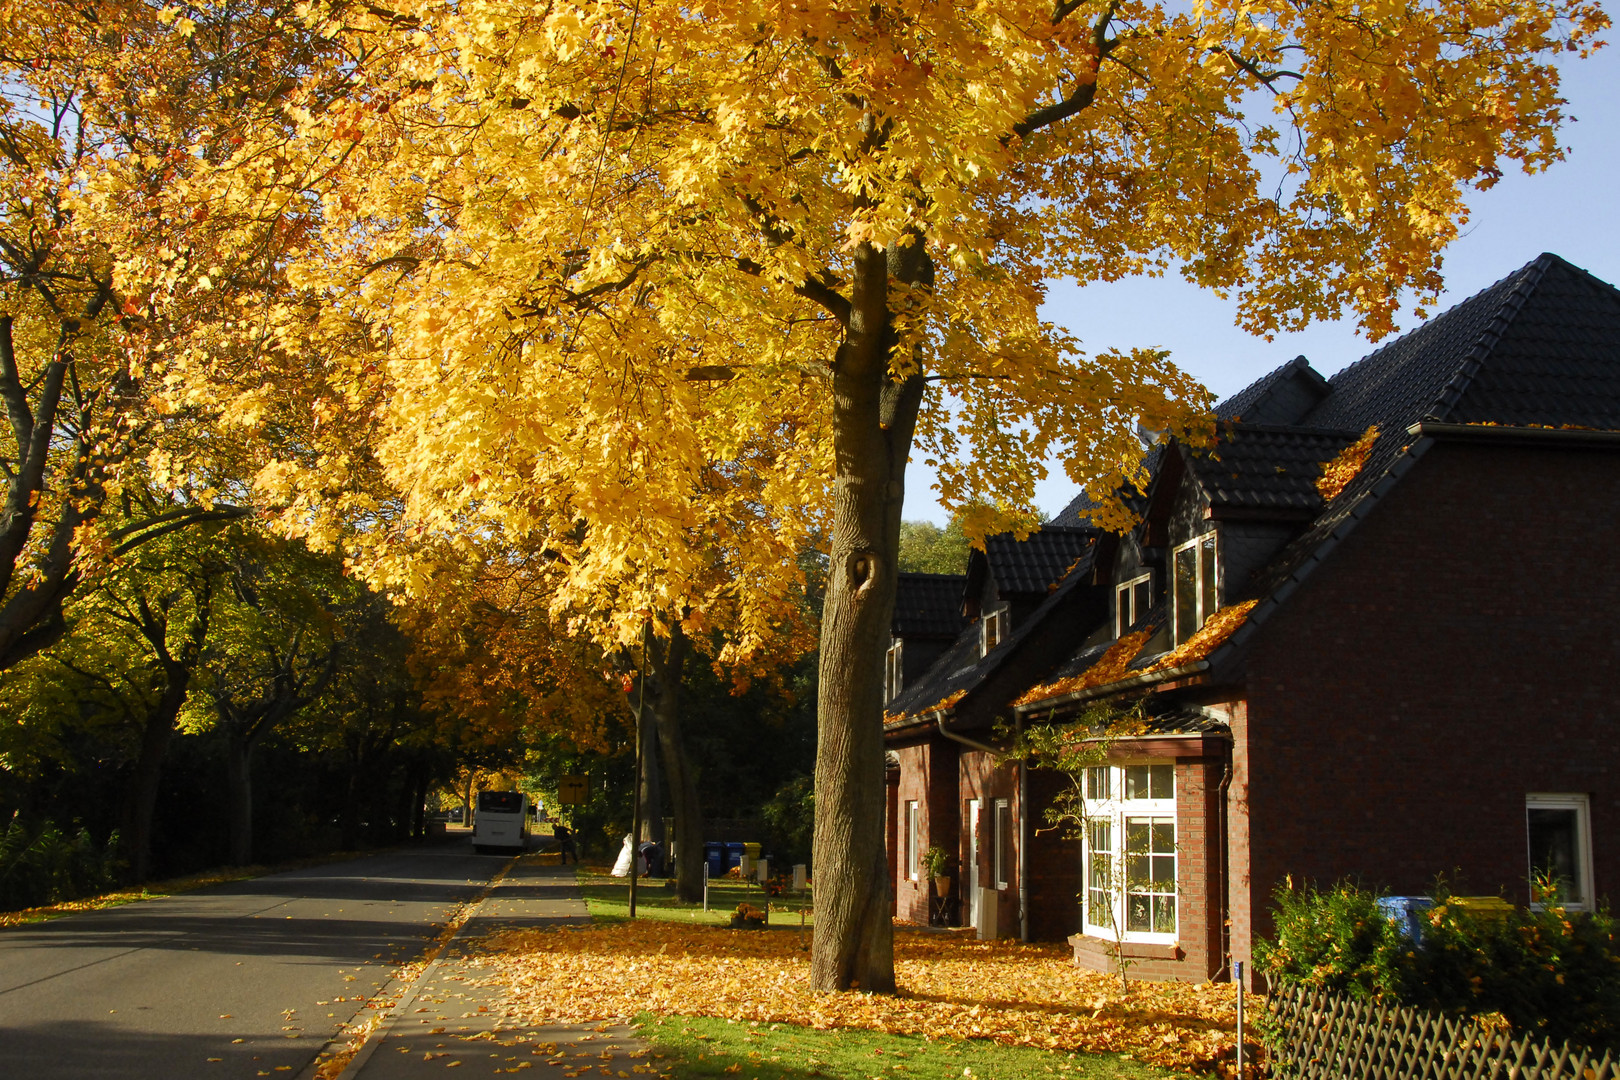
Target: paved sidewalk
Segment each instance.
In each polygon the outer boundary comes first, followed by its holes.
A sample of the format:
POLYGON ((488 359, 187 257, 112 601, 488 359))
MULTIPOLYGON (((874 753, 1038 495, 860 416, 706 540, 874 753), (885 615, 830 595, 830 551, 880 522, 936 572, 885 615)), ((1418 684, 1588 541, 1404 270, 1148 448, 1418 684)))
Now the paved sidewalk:
POLYGON ((499 986, 479 985, 493 974, 469 954, 469 943, 498 929, 585 923, 590 920, 571 868, 521 862, 495 887, 463 930, 412 989, 415 996, 373 1038, 342 1076, 342 1080, 414 1080, 512 1073, 551 1077, 634 1077, 656 1074, 630 1027, 610 1025, 534 1025, 500 1002, 499 986))

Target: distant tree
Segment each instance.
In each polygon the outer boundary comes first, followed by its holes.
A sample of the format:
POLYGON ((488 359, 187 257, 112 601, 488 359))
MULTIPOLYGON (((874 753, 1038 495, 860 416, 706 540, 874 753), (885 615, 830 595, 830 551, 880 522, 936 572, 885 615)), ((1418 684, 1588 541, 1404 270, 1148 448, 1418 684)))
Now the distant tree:
POLYGON ((948 524, 943 528, 929 521, 902 521, 900 526, 899 553, 899 569, 903 573, 961 574, 965 571, 970 542, 963 528, 960 516, 953 515, 948 524))

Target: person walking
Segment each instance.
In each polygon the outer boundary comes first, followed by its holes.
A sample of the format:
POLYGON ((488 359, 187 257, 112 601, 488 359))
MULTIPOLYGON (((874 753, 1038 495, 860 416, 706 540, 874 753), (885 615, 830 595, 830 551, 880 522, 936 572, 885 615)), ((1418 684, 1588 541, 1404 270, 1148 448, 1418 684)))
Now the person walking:
POLYGON ((563 864, 567 864, 569 856, 573 855, 573 861, 577 865, 579 861, 572 833, 565 824, 558 822, 553 826, 554 837, 558 842, 563 864))

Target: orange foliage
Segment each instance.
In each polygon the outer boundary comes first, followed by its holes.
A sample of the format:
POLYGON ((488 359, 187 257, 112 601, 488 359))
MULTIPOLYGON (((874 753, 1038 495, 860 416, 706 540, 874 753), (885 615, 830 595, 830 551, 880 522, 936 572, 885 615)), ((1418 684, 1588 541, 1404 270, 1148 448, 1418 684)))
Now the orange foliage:
POLYGON ((929 707, 911 713, 901 714, 885 714, 885 725, 897 724, 912 718, 951 707, 965 696, 967 690, 959 690, 948 695, 929 707))
POLYGON ((1377 426, 1373 424, 1354 442, 1347 446, 1331 460, 1322 464, 1322 471, 1316 482, 1316 487, 1325 502, 1330 502, 1342 492, 1361 471, 1379 434, 1377 426))
POLYGON ((1034 687, 1014 701, 1014 705, 1021 705, 1114 682, 1126 677, 1128 665, 1157 628, 1151 627, 1121 637, 1089 668, 1078 675, 1034 687))
POLYGON ((892 996, 847 992, 818 994, 810 992, 808 938, 787 930, 748 932, 649 920, 575 929, 506 931, 485 939, 492 985, 503 987, 526 1022, 606 1020, 648 1011, 667 1015, 703 1015, 759 1023, 788 1023, 821 1029, 850 1028, 951 1039, 982 1038, 1008 1045, 1067 1051, 1122 1052, 1167 1067, 1207 1071, 1233 1046, 1233 991, 1230 985, 1138 984, 1122 999, 1114 976, 1077 968, 1063 945, 976 941, 960 935, 895 930, 896 976, 902 991, 892 996))
POLYGON ((1259 603, 1256 598, 1221 608, 1207 618, 1200 629, 1179 646, 1163 655, 1145 670, 1149 672, 1167 670, 1205 658, 1243 624, 1249 613, 1259 603))

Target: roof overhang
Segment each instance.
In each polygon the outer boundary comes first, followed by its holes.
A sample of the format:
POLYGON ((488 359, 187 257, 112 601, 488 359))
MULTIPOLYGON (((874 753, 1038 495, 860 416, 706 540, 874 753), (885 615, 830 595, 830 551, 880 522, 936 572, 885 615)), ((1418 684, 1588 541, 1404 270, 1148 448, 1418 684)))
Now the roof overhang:
POLYGON ((1109 683, 1016 706, 1014 712, 1021 717, 1043 712, 1049 712, 1090 701, 1138 689, 1169 683, 1181 684, 1183 679, 1190 681, 1206 672, 1210 666, 1209 659, 1201 659, 1178 667, 1148 672, 1109 683))
POLYGON ((1603 449, 1620 452, 1620 432, 1567 428, 1552 428, 1483 424, 1460 424, 1431 421, 1421 421, 1406 428, 1409 435, 1438 441, 1486 443, 1495 445, 1508 444, 1534 445, 1558 448, 1603 449))

